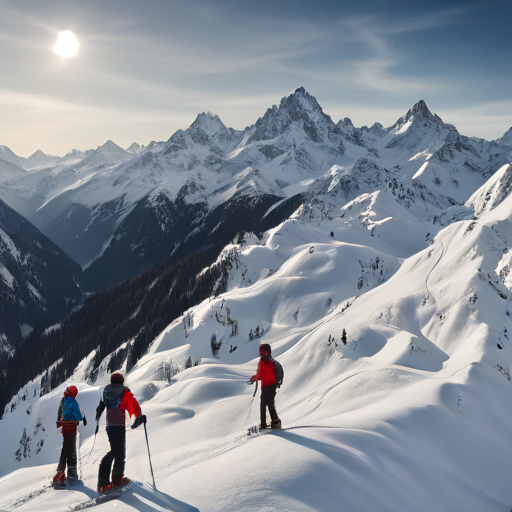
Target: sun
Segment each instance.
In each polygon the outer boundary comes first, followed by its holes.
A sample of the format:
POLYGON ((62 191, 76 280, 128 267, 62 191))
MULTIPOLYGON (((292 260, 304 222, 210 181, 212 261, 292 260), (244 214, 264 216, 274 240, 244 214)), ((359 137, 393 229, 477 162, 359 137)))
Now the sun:
POLYGON ((60 56, 64 58, 72 57, 78 52, 79 44, 74 34, 70 31, 64 31, 59 34, 58 40, 54 46, 54 51, 60 56))

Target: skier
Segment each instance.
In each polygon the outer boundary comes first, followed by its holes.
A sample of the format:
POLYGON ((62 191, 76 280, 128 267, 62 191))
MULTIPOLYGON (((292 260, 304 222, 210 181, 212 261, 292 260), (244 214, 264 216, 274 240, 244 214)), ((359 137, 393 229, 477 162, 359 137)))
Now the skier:
POLYGON ((260 429, 263 430, 268 428, 266 421, 266 408, 268 407, 271 418, 271 429, 277 429, 281 428, 281 421, 278 417, 275 406, 275 400, 277 385, 273 358, 271 356, 271 348, 269 344, 262 344, 259 350, 261 358, 258 364, 257 373, 251 377, 251 383, 261 379, 261 397, 260 408, 261 422, 260 429))
POLYGON ((107 493, 129 484, 129 479, 124 477, 126 449, 125 414, 126 410, 130 416, 135 415, 136 419, 132 428, 136 428, 141 424, 146 422, 146 416, 141 414, 140 406, 129 389, 124 386, 124 376, 119 373, 113 373, 110 380, 110 384, 105 387, 101 400, 96 410, 96 421, 98 422, 105 408, 107 409, 106 418, 106 429, 110 445, 110 450, 103 458, 99 467, 97 489, 99 493, 107 493), (114 462, 111 482, 110 475, 113 461, 114 462))
POLYGON ((76 448, 77 428, 79 421, 83 421, 84 427, 87 423, 86 417, 82 412, 76 399, 78 392, 77 387, 73 385, 66 388, 59 406, 57 420, 57 428, 60 428, 63 436, 63 444, 56 474, 53 479, 53 485, 59 487, 64 486, 66 465, 68 468, 67 478, 69 483, 73 483, 78 480, 77 469, 77 453, 76 448))

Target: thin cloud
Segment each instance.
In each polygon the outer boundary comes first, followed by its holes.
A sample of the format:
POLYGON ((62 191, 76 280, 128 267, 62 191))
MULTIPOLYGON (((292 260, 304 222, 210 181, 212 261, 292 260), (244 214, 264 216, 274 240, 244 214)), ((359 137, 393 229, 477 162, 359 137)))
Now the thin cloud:
POLYGON ((512 98, 507 100, 481 103, 477 105, 463 107, 454 109, 450 108, 443 111, 442 120, 455 125, 462 134, 470 136, 482 137, 491 140, 499 138, 512 126, 512 98))

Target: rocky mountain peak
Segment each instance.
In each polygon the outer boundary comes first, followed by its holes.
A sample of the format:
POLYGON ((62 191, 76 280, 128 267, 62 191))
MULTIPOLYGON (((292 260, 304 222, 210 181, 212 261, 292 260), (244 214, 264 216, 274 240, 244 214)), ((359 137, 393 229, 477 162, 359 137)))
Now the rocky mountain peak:
POLYGON ((303 87, 300 87, 291 94, 280 101, 279 107, 274 106, 268 109, 263 117, 259 119, 251 129, 253 133, 248 141, 255 141, 270 140, 282 134, 293 124, 304 131, 307 137, 314 142, 319 142, 323 141, 327 133, 335 129, 335 125, 329 116, 325 114, 315 98, 308 93, 303 87))
POLYGON ((188 132, 195 132, 199 130, 203 131, 207 135, 211 137, 222 134, 226 134, 229 133, 228 128, 224 125, 219 116, 209 111, 206 113, 202 113, 198 114, 195 120, 191 125, 188 132))
POLYGON ((59 160, 65 161, 66 160, 83 158, 87 153, 83 151, 77 149, 73 149, 69 151, 59 160))
POLYGON ((327 117, 318 103, 315 97, 311 96, 303 87, 299 87, 289 96, 282 98, 278 109, 283 109, 289 111, 292 116, 300 117, 301 115, 308 114, 320 114, 327 117))
POLYGON ((405 122, 409 121, 412 118, 422 120, 429 120, 442 123, 442 120, 437 115, 432 113, 427 106, 424 100, 421 100, 415 104, 407 113, 405 117, 405 122))
POLYGON ((126 151, 111 140, 106 141, 103 145, 98 147, 97 150, 100 153, 126 153, 126 151))
POLYGON ((391 128, 391 131, 400 129, 406 124, 410 122, 416 124, 432 123, 436 125, 444 125, 444 124, 441 118, 429 110, 424 100, 419 100, 413 107, 409 109, 405 116, 401 117, 391 128))
POLYGON ((504 145, 512 146, 512 126, 501 138, 497 139, 497 142, 504 145))
POLYGON ((59 159, 59 157, 46 154, 41 150, 39 149, 30 156, 25 160, 25 167, 30 168, 50 164, 55 161, 59 159))
POLYGON ((131 153, 139 153, 143 151, 145 147, 144 146, 143 144, 141 147, 141 145, 135 142, 134 142, 125 150, 131 153))
POLYGON ((14 153, 11 149, 6 146, 2 145, 0 145, 0 159, 15 165, 23 169, 24 167, 21 158, 14 153))

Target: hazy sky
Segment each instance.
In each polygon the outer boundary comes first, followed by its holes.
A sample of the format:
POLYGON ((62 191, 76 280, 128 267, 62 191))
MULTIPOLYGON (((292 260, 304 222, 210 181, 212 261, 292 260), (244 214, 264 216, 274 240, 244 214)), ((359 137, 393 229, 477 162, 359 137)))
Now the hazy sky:
POLYGON ((503 1, 376 0, 372 1, 316 0, 201 1, 149 0, 0 0, 0 145, 5 145, 21 156, 28 156, 38 149, 61 156, 72 148, 92 149, 110 139, 125 148, 135 141, 141 144, 168 139, 178 128, 187 128, 202 110, 217 113, 226 125, 240 130, 253 123, 271 106, 298 87, 303 85, 335 122, 349 116, 357 127, 377 121, 389 127, 417 101, 424 98, 430 109, 465 135, 496 139, 512 126, 512 1, 503 1), (61 59, 52 50, 59 33, 67 29, 74 32, 81 46, 75 58, 61 59))

